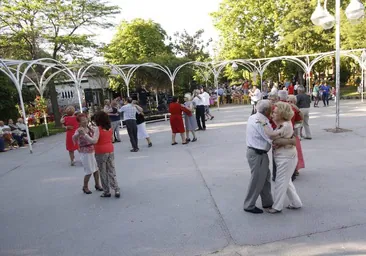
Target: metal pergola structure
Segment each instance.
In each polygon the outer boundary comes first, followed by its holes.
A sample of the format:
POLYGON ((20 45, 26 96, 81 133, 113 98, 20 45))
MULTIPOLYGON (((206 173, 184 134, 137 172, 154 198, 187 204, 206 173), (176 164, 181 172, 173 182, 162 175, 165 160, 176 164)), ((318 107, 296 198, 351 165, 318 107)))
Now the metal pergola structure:
MULTIPOLYGON (((119 75, 123 80, 127 89, 127 95, 130 95, 129 89, 131 80, 136 70, 142 67, 147 67, 156 69, 161 71, 167 75, 171 83, 172 93, 174 96, 174 82, 180 70, 186 66, 193 66, 198 68, 202 71, 204 69, 208 70, 214 77, 214 85, 217 90, 219 89, 219 78, 221 73, 226 67, 230 67, 235 70, 240 66, 254 74, 259 74, 262 88, 264 72, 270 64, 277 61, 287 61, 296 64, 306 75, 306 87, 310 93, 311 72, 315 64, 324 59, 335 56, 335 51, 323 53, 294 56, 286 56, 256 59, 240 59, 220 61, 204 62, 193 61, 185 63, 172 70, 169 67, 154 63, 119 65, 100 63, 94 63, 86 65, 67 65, 50 58, 45 58, 29 61, 18 60, 0 59, 0 72, 4 73, 13 83, 18 91, 22 113, 27 127, 27 136, 29 137, 28 121, 27 121, 25 108, 22 95, 22 89, 25 81, 34 85, 41 98, 43 98, 45 90, 49 82, 56 76, 60 74, 66 75, 75 85, 77 92, 80 110, 82 109, 82 103, 81 82, 86 73, 93 67, 102 67, 110 69, 112 76, 119 75), (36 66, 43 66, 43 71, 40 77, 36 76, 36 81, 31 77, 30 73, 37 74, 35 70, 36 66)), ((358 49, 354 50, 349 50, 341 51, 342 56, 351 58, 359 64, 362 72, 362 103, 363 101, 363 91, 365 83, 364 74, 366 67, 366 49, 358 49)), ((48 132, 46 117, 46 112, 44 115, 47 134, 48 132)), ((33 151, 31 143, 29 146, 30 154, 33 151)), ((205 76, 206 83, 210 77, 205 76)), ((218 109, 220 108, 218 102, 218 109)), ((337 115, 339 113, 337 108, 337 115)))

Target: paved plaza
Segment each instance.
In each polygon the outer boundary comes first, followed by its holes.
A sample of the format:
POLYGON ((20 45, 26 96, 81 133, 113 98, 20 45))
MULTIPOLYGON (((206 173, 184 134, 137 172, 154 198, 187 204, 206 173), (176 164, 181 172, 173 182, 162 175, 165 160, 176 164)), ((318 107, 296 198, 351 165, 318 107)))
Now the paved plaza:
POLYGON ((208 122, 207 131, 198 133, 198 141, 187 145, 170 146, 170 122, 160 122, 146 125, 153 141, 153 147, 149 149, 144 141, 140 141, 140 153, 129 153, 130 145, 126 130, 122 130, 122 143, 115 145, 116 169, 122 195, 120 199, 104 199, 99 197, 100 193, 94 190, 94 182, 89 183, 93 195, 86 195, 81 192, 83 173, 81 165, 70 167, 63 134, 39 140, 34 146, 34 154, 29 154, 26 148, 0 154, 0 255, 18 256, 22 255, 41 256, 101 256, 185 256, 208 255, 232 256, 247 255, 366 255, 366 171, 365 167, 366 149, 366 106, 357 101, 341 101, 341 127, 353 131, 339 134, 329 133, 323 129, 335 127, 335 106, 312 108, 310 122, 314 140, 302 142, 306 167, 294 183, 304 204, 303 209, 296 211, 284 210, 281 214, 273 215, 266 214, 252 215, 243 211, 243 202, 250 174, 246 158, 246 147, 245 138, 246 122, 251 111, 250 106, 226 106, 218 111, 214 110, 215 119, 208 122))

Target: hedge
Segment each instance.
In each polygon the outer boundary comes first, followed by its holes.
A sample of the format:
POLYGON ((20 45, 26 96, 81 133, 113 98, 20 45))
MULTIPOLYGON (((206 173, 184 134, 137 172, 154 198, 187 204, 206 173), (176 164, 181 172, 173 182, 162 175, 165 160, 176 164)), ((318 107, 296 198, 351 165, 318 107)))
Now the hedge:
MULTIPOLYGON (((29 130, 33 132, 35 136, 35 139, 37 139, 48 136, 47 135, 47 133, 45 124, 41 124, 41 125, 30 127, 29 130)), ((65 129, 61 127, 62 128, 55 127, 55 123, 54 122, 50 122, 49 124, 48 122, 49 134, 52 135, 53 135, 65 132, 65 129)))

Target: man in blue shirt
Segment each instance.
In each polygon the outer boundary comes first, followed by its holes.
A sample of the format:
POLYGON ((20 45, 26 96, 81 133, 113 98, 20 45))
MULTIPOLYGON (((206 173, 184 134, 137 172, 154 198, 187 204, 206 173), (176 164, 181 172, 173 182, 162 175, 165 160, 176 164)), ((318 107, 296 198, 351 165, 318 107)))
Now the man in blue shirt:
POLYGON ((325 82, 320 86, 320 90, 322 93, 322 98, 324 106, 324 107, 329 106, 329 102, 330 86, 325 82))

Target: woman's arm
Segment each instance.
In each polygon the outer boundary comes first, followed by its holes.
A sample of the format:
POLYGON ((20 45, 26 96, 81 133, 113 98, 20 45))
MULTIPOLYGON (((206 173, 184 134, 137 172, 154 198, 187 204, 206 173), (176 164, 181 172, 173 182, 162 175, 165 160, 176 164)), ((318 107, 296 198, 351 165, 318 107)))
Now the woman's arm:
POLYGON ((87 134, 84 135, 86 140, 90 143, 92 144, 96 144, 98 142, 99 138, 99 127, 94 127, 94 133, 93 137, 91 137, 87 134))
POLYGON ((281 137, 281 131, 282 133, 281 129, 276 130, 272 130, 269 126, 268 128, 268 123, 263 121, 259 121, 259 123, 263 126, 265 134, 272 140, 273 140, 277 139, 281 137))
POLYGON ((74 143, 76 143, 79 137, 79 135, 80 135, 78 130, 77 129, 75 133, 72 137, 72 139, 74 143))
POLYGON ((139 107, 141 106, 135 105, 136 108, 140 114, 144 115, 143 112, 143 108, 139 107))

